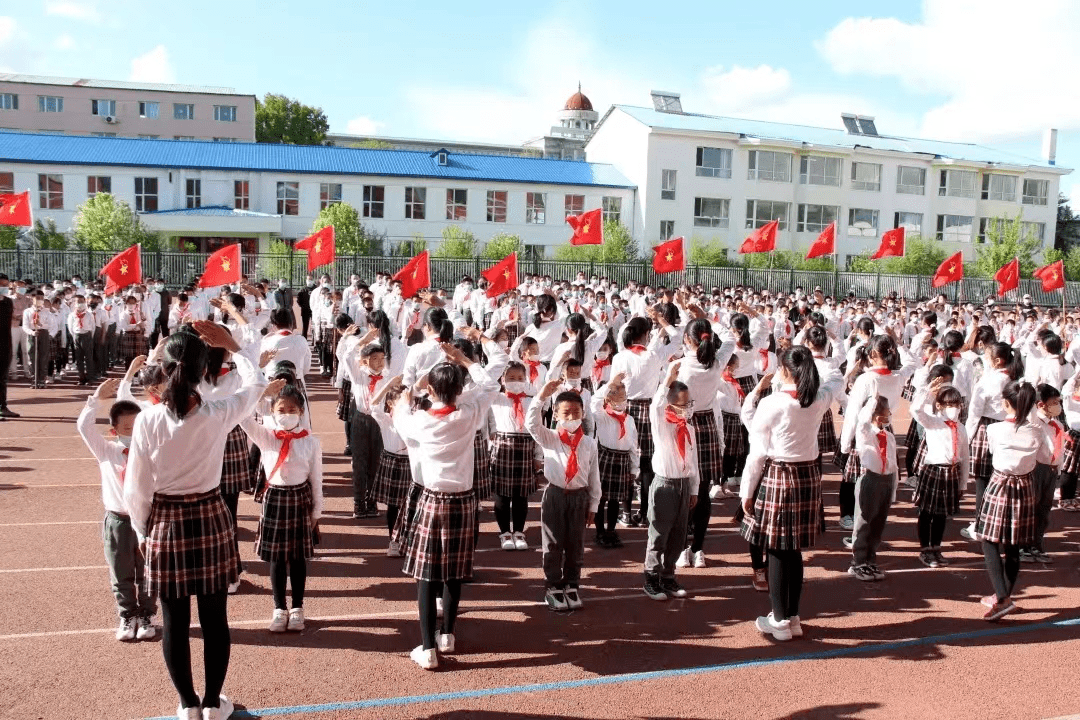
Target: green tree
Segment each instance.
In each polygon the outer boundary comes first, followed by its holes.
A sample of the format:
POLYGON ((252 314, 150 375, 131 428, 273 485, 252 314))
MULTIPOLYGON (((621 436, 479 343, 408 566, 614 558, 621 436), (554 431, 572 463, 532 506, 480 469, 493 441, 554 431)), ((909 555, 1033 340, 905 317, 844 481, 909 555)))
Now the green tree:
POLYGON ((446 226, 442 232, 442 241, 437 249, 432 253, 432 257, 449 259, 454 258, 470 258, 476 255, 476 238, 471 232, 463 230, 457 226, 446 226))
POLYGON ((604 242, 600 245, 589 245, 575 246, 567 244, 556 247, 554 255, 556 260, 581 262, 590 261, 598 263, 622 263, 633 262, 639 259, 639 251, 636 243, 628 230, 621 222, 610 220, 604 223, 604 242))
POLYGON ((280 238, 274 238, 270 243, 268 256, 264 256, 261 261, 262 269, 264 276, 273 280, 283 277, 288 278, 291 285, 290 266, 303 268, 306 272, 306 259, 301 257, 299 264, 295 257, 289 258, 296 253, 289 244, 280 238))
POLYGON ((887 258, 876 261, 870 260, 870 254, 864 254, 851 259, 849 266, 852 272, 906 275, 932 275, 949 254, 940 244, 931 239, 915 236, 905 239, 905 257, 895 258, 887 258))
POLYGON ((261 102, 257 100, 255 112, 256 142, 304 145, 324 145, 329 127, 327 119, 321 108, 310 107, 282 95, 267 93, 261 102))
POLYGON ((118 200, 110 193, 98 193, 78 207, 75 219, 75 241, 79 248, 94 250, 123 250, 135 244, 142 244, 144 250, 161 250, 161 240, 158 234, 146 229, 138 215, 123 201, 118 200))
POLYGON ((413 234, 409 240, 404 240, 397 243, 390 249, 391 254, 395 256, 412 257, 428 249, 427 244, 427 240, 422 233, 417 232, 413 234))
POLYGON ((385 235, 367 229, 360 223, 359 214, 355 208, 347 203, 340 202, 332 204, 320 211, 310 230, 312 234, 330 225, 334 225, 335 249, 337 255, 381 255, 385 235))
POLYGON ((368 139, 358 142, 350 143, 348 147, 360 149, 367 149, 384 150, 395 149, 395 145, 386 141, 377 139, 368 139))
POLYGON ((742 264, 749 268, 760 269, 779 269, 803 271, 831 271, 835 269, 831 258, 817 258, 809 260, 805 258, 807 250, 794 251, 790 250, 778 250, 771 253, 755 253, 742 256, 742 264))
POLYGON ((1064 251, 1054 248, 1047 249, 1044 253, 1042 262, 1044 266, 1062 259, 1066 278, 1069 279, 1080 279, 1080 246, 1073 245, 1064 251))
POLYGON ((30 233, 30 237, 34 246, 40 249, 47 250, 66 250, 70 244, 66 234, 58 230, 54 220, 50 218, 45 222, 38 220, 35 221, 33 229, 30 233))
POLYGON ((696 235, 691 238, 689 245, 688 264, 711 267, 728 267, 736 265, 729 257, 729 249, 718 240, 705 241, 696 235))
POLYGON ((4 249, 9 250, 16 249, 17 245, 18 227, 3 225, 5 226, 0 226, 0 249, 4 249))
POLYGON ((1080 244, 1080 217, 1073 212, 1065 195, 1059 193, 1057 209, 1057 218, 1054 247, 1059 250, 1066 251, 1076 244, 1080 244))
POLYGON ((1021 276, 1028 276, 1038 265, 1036 258, 1041 255, 1042 243, 1038 238, 1025 234, 1021 220, 1021 214, 1011 219, 1006 217, 994 218, 986 226, 986 241, 977 245, 975 261, 969 264, 967 269, 975 277, 991 277, 1003 266, 1015 258, 1019 258, 1021 276))
POLYGON ((520 237, 511 233, 500 232, 490 238, 486 244, 483 252, 482 257, 493 260, 501 260, 513 252, 517 252, 520 258, 523 251, 524 245, 520 237))

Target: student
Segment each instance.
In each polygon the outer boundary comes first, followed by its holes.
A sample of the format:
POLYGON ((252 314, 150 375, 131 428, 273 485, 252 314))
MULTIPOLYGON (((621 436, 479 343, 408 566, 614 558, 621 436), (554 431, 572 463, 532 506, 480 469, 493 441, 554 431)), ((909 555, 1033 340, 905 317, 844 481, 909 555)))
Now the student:
POLYGON ((616 376, 608 383, 603 384, 592 399, 592 414, 594 418, 598 451, 598 464, 601 487, 601 498, 595 515, 596 541, 601 547, 619 548, 624 545, 617 532, 618 515, 623 502, 629 500, 634 480, 639 473, 640 457, 635 421, 627 411, 626 390, 622 376, 616 376))
POLYGON ((259 448, 262 466, 266 473, 267 487, 262 506, 255 549, 260 558, 270 564, 270 578, 275 610, 268 628, 270 632, 302 631, 305 625, 303 607, 308 561, 314 556, 313 533, 321 516, 323 503, 322 466, 322 449, 318 438, 300 427, 306 404, 305 397, 295 386, 285 385, 272 398, 272 424, 262 424, 250 416, 241 423, 243 430, 259 448), (292 609, 287 610, 285 593, 287 580, 291 587, 292 609))
MULTIPOLYGON (((582 419, 582 427, 586 434, 592 436, 594 435, 594 423, 590 410, 591 392, 582 386, 584 382, 582 375, 583 364, 572 358, 567 358, 558 367, 553 365, 547 376, 548 381, 558 378, 559 385, 555 395, 565 391, 580 395, 585 410, 582 419)), ((543 408, 548 412, 552 412, 553 408, 543 408)), ((555 425, 553 417, 551 426, 555 425)))
POLYGON ((386 504, 386 524, 390 538, 386 555, 395 558, 402 556, 401 546, 392 536, 401 509, 404 505, 413 482, 407 447, 394 427, 393 416, 398 398, 406 389, 400 382, 400 378, 395 378, 372 398, 371 414, 380 427, 383 448, 371 489, 372 501, 386 504))
POLYGON ((90 378, 95 376, 93 339, 96 326, 93 313, 88 310, 84 295, 75 295, 75 309, 68 317, 68 327, 69 335, 73 342, 75 362, 79 378, 79 386, 88 386, 90 378))
POLYGON ((250 342, 243 349, 226 329, 213 323, 199 322, 191 330, 172 334, 165 345, 163 368, 168 378, 161 404, 140 413, 134 426, 123 498, 138 536, 145 539, 148 591, 158 595, 162 606, 165 662, 180 699, 177 714, 182 720, 197 720, 204 707, 203 720, 220 720, 232 714, 232 702, 220 693, 227 671, 231 643, 227 615, 227 587, 239 579, 232 521, 219 489, 222 460, 228 431, 252 413, 266 383, 256 365, 257 346, 250 342), (238 393, 219 401, 203 400, 196 391, 204 373, 208 346, 232 351, 242 381, 238 393), (201 702, 192 682, 189 641, 191 595, 196 596, 204 645, 205 695, 201 702))
POLYGON ((107 380, 89 397, 77 421, 78 432, 98 462, 102 484, 102 500, 106 510, 102 533, 112 586, 120 620, 115 639, 122 641, 153 639, 157 633, 151 621, 157 610, 155 597, 147 592, 144 582, 144 568, 138 540, 123 500, 123 485, 133 426, 141 408, 130 401, 116 401, 109 409, 109 418, 113 439, 107 440, 94 427, 100 403, 114 397, 119 380, 107 380))
POLYGON ((22 320, 22 328, 29 340, 29 351, 30 365, 33 369, 31 375, 31 387, 37 389, 44 388, 48 365, 51 355, 51 339, 52 321, 51 314, 44 309, 44 293, 38 289, 33 295, 32 304, 23 311, 22 320))
POLYGON ((291 308, 279 308, 270 312, 268 332, 261 339, 260 347, 263 352, 276 351, 275 360, 278 362, 287 360, 293 363, 300 378, 304 378, 311 371, 312 354, 311 349, 304 335, 295 332, 295 318, 291 308))
POLYGON ((710 499, 737 496, 738 477, 740 478, 744 467, 748 449, 748 431, 741 419, 742 408, 747 394, 743 389, 742 385, 733 374, 740 362, 737 354, 733 354, 720 375, 722 382, 718 385, 717 398, 717 405, 721 412, 721 419, 723 434, 723 465, 722 470, 723 482, 710 489, 710 499))
POLYGON ((1062 390, 1062 401, 1068 432, 1065 442, 1061 470, 1060 468, 1061 486, 1060 509, 1067 512, 1080 512, 1080 501, 1076 500, 1077 490, 1077 478, 1080 471, 1080 389, 1078 385, 1079 373, 1068 380, 1062 390))
POLYGON ((346 371, 346 358, 352 354, 360 340, 360 328, 353 323, 349 315, 341 313, 335 321, 335 327, 340 336, 335 352, 335 371, 333 384, 338 390, 337 396, 336 415, 344 424, 345 446, 343 454, 351 457, 351 418, 355 408, 355 401, 352 395, 352 385, 346 371))
POLYGON ((536 442, 526 427, 526 414, 534 402, 528 393, 529 385, 525 382, 526 370, 521 363, 510 361, 502 377, 503 392, 494 398, 488 420, 488 427, 491 438, 490 463, 495 499, 494 510, 500 533, 499 538, 501 548, 506 551, 527 550, 528 546, 525 534, 529 497, 538 487, 534 461, 537 449, 536 442))
MULTIPOLYGON (((851 537, 852 561, 848 574, 862 581, 877 581, 885 579, 885 573, 876 564, 877 552, 888 516, 889 507, 894 500, 898 479, 895 438, 890 429, 891 409, 885 396, 868 397, 865 405, 858 409, 858 423, 855 440, 855 449, 860 459, 861 475, 855 486, 855 520, 851 537)), ((856 408, 849 404, 848 412, 856 412, 856 408)))
POLYGON ((140 310, 138 299, 133 296, 127 296, 124 307, 118 318, 117 329, 119 336, 119 354, 124 367, 129 366, 134 357, 147 354, 148 350, 147 333, 147 319, 140 310))
POLYGON ((1041 446, 1037 459, 1032 486, 1036 513, 1034 542, 1029 546, 1021 547, 1020 558, 1022 562, 1052 562, 1051 556, 1045 552, 1044 537, 1049 524, 1055 490, 1064 457, 1064 446, 1068 434, 1060 420, 1062 412, 1062 400, 1060 392, 1051 384, 1041 384, 1036 389, 1037 398, 1036 402, 1037 414, 1032 417, 1032 421, 1040 426, 1050 440, 1050 444, 1041 446))
POLYGON ((590 374, 592 389, 594 393, 604 384, 609 381, 611 374, 611 367, 614 355, 618 352, 618 345, 614 337, 613 331, 608 330, 603 342, 595 353, 590 374))
POLYGON ((418 380, 428 373, 436 364, 446 359, 441 344, 450 342, 454 335, 454 327, 443 307, 430 307, 424 313, 422 327, 424 340, 409 347, 402 373, 402 382, 407 387, 414 388, 418 380))
POLYGON ((385 372, 385 354, 381 346, 375 343, 379 331, 372 329, 367 332, 350 355, 345 357, 346 373, 349 379, 355 408, 350 421, 350 439, 354 518, 378 517, 377 505, 370 495, 371 484, 379 468, 380 456, 383 451, 381 430, 371 414, 372 398, 392 380, 385 372))
POLYGON ((565 390, 556 395, 552 407, 557 429, 553 430, 542 427, 541 407, 560 387, 560 380, 548 381, 526 412, 525 426, 542 449, 544 457, 544 474, 548 481, 541 503, 543 565, 546 586, 545 601, 550 609, 556 611, 575 610, 583 607, 579 589, 581 569, 584 563, 584 531, 593 522, 601 494, 596 440, 584 434, 582 427, 584 405, 579 394, 565 390))
POLYGON ((596 388, 591 379, 591 361, 607 337, 607 329, 598 323, 594 324, 590 333, 590 324, 585 315, 575 311, 567 317, 565 334, 568 340, 557 346, 552 354, 552 361, 547 376, 548 381, 557 378, 570 360, 576 361, 580 370, 578 376, 586 390, 592 391, 596 388))

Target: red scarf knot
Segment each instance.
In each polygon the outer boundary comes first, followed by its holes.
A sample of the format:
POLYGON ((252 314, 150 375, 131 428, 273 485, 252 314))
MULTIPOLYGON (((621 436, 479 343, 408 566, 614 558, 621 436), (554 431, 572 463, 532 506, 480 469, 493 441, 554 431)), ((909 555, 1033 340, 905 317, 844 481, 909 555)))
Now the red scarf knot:
POLYGON ((769 352, 766 348, 758 351, 762 359, 762 373, 767 375, 769 364, 769 352))
POLYGON ((291 449, 291 441, 305 437, 309 434, 307 430, 302 430, 298 432, 294 432, 282 430, 276 430, 274 433, 275 438, 282 441, 282 445, 275 465, 267 477, 267 481, 274 476, 282 466, 288 457, 291 449))
POLYGON ((373 394, 375 390, 377 383, 383 379, 383 375, 379 374, 378 375, 372 374, 369 377, 368 390, 369 394, 373 394))
POLYGON ((685 461, 686 455, 686 447, 691 441, 687 420, 677 413, 669 406, 665 412, 665 420, 670 423, 676 425, 676 438, 678 451, 681 459, 685 461))
POLYGON ((524 424, 524 416, 523 399, 527 397, 526 393, 513 393, 507 392, 506 395, 513 403, 512 413, 516 424, 519 428, 522 428, 524 424))
POLYGON ((873 367, 868 369, 873 372, 881 376, 887 376, 892 374, 892 372, 889 368, 885 367, 873 367))
POLYGON ((455 405, 445 405, 438 408, 429 408, 428 413, 436 417, 445 417, 457 410, 455 405))
POLYGON ((887 465, 888 433, 883 430, 877 433, 878 449, 882 467, 882 475, 886 472, 887 465))
POLYGON ((1049 424, 1053 429, 1054 433, 1053 448, 1053 459, 1055 462, 1060 455, 1064 447, 1065 436, 1066 434, 1061 425, 1054 419, 1050 419, 1049 424))
POLYGON ((740 401, 745 400, 745 392, 737 380, 730 372, 724 371, 722 374, 723 379, 727 382, 732 385, 738 396, 740 401))
POLYGON ((619 440, 625 437, 625 423, 627 416, 626 412, 619 413, 615 411, 610 407, 605 407, 607 415, 619 423, 619 440))
POLYGON ((952 459, 954 463, 958 461, 959 457, 958 453, 959 449, 958 424, 956 421, 946 420, 945 423, 951 430, 952 449, 952 459))
POLYGON ((598 387, 602 379, 604 368, 611 365, 611 360, 607 358, 600 360, 595 360, 592 373, 594 385, 598 387))
POLYGON ((647 350, 646 346, 638 344, 629 346, 625 349, 636 355, 640 355, 647 350))
POLYGON ((539 361, 525 360, 525 364, 529 367, 529 378, 530 382, 535 382, 539 375, 539 368, 541 364, 539 361))
POLYGON ((576 475, 579 468, 577 454, 577 448, 583 436, 583 432, 580 427, 572 434, 565 430, 561 430, 559 433, 560 440, 570 448, 567 463, 565 475, 565 481, 568 486, 576 475))

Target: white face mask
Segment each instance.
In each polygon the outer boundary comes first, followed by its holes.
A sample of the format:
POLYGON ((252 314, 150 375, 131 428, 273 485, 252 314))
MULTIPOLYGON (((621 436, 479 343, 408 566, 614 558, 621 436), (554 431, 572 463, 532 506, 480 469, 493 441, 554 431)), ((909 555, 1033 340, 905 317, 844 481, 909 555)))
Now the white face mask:
POLYGON ((944 407, 943 410, 943 414, 946 419, 950 421, 957 421, 960 415, 960 408, 956 407, 944 407))
POLYGON ((572 389, 577 390, 581 388, 581 379, 567 379, 565 382, 566 386, 572 389))
POLYGON ((117 440, 126 448, 130 447, 132 439, 132 436, 117 436, 117 440))
POLYGON ((606 360, 609 356, 609 352, 605 350, 601 350, 596 352, 596 360, 606 360))
POLYGON ((511 381, 513 382, 505 382, 504 385, 507 393, 518 394, 524 393, 527 387, 527 383, 518 381, 517 382, 511 381))
POLYGON ((297 427, 300 423, 301 415, 289 413, 290 414, 274 414, 275 421, 280 428, 286 431, 291 431, 297 427))
POLYGON ((576 419, 574 420, 559 420, 556 427, 560 430, 564 430, 570 433, 576 432, 581 426, 581 419, 576 419))
POLYGON ((627 406, 627 402, 611 402, 610 405, 613 410, 618 413, 625 412, 627 406))

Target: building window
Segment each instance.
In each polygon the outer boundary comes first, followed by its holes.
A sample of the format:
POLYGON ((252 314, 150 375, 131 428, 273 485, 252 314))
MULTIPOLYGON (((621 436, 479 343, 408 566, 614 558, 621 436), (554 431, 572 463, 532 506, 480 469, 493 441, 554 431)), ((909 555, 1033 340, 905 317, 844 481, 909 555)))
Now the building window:
POLYGON ((1032 240, 1036 240, 1042 243, 1045 236, 1045 223, 1037 222, 1021 222, 1021 234, 1025 239, 1032 240))
POLYGON ((159 103, 157 102, 139 101, 139 114, 140 118, 151 119, 157 119, 159 116, 159 103))
POLYGON ((487 222, 506 223, 507 191, 487 191, 487 222))
MULTIPOLYGON (((363 196, 362 211, 363 217, 374 218, 384 218, 384 202, 385 186, 364 185, 363 188, 363 196)), ((340 185, 337 185, 337 191, 338 195, 337 202, 340 202, 340 185)))
POLYGON ((467 216, 467 189, 447 189, 446 194, 446 220, 466 220, 467 216))
POLYGON ((749 167, 748 178, 762 180, 778 182, 791 182, 791 153, 750 150, 749 155, 749 167))
POLYGON ((1039 205, 1043 206, 1047 205, 1048 199, 1048 190, 1049 184, 1047 180, 1024 179, 1022 189, 1022 204, 1029 205, 1039 205))
POLYGON ((897 172, 897 183, 896 192, 902 194, 925 195, 925 188, 926 170, 922 168, 907 166, 899 166, 897 172))
POLYGON ((18 94, 12 93, 0 93, 0 110, 18 110, 18 94))
POLYGON ((729 228, 730 201, 726 199, 696 197, 694 203, 694 225, 700 227, 708 227, 729 228))
POLYGON ((194 105, 192 104, 174 103, 174 119, 179 120, 194 120, 194 105))
POLYGON ((14 176, 13 172, 0 172, 0 194, 10 194, 14 192, 14 176))
POLYGON ((620 222, 621 218, 621 197, 606 196, 602 198, 602 220, 605 224, 608 222, 620 222))
POLYGON ((960 242, 971 242, 971 237, 974 218, 970 216, 948 215, 938 215, 936 237, 937 241, 960 242))
POLYGON ((137 177, 134 179, 136 211, 143 212, 154 212, 158 210, 158 179, 151 177, 137 177))
POLYGON ((426 189, 421 187, 405 187, 405 219, 422 220, 426 218, 426 189))
POLYGON ((838 206, 832 206, 808 204, 800 204, 798 207, 797 232, 807 232, 820 233, 829 225, 837 221, 840 209, 838 206))
POLYGON ((973 171, 953 170, 941 170, 939 182, 939 196, 946 196, 970 198, 975 198, 976 180, 977 173, 973 171))
POLYGON ((778 230, 787 230, 788 222, 789 204, 784 202, 757 200, 747 200, 746 229, 755 229, 763 226, 774 220, 779 221, 778 230))
POLYGON ((186 179, 185 187, 186 205, 187 209, 197 208, 201 207, 201 179, 186 179))
POLYGON ((96 137, 117 137, 117 133, 103 132, 91 132, 90 135, 96 137))
POLYGON ((230 137, 212 137, 213 142, 222 142, 231 143, 240 141, 236 138, 230 137))
POLYGON ((250 190, 249 181, 236 180, 234 183, 234 209, 248 210, 250 206, 250 190))
POLYGON ((216 121, 231 122, 236 122, 236 106, 222 105, 214 105, 214 118, 216 121))
POLYGON ((544 245, 534 244, 524 244, 520 260, 544 260, 546 249, 544 245))
POLYGON ((93 197, 99 193, 111 193, 111 178, 108 176, 89 176, 87 184, 87 193, 88 197, 93 197))
POLYGON ((154 140, 158 139, 160 135, 148 134, 139 134, 138 137, 139 139, 154 140))
POLYGON ((858 162, 851 163, 852 170, 851 175, 851 187, 855 190, 873 191, 875 192, 880 191, 882 165, 878 164, 858 162))
POLYGON ((40 209, 63 210, 63 176, 58 174, 39 174, 39 205, 40 209))
POLYGON ((173 140, 188 141, 192 141, 196 138, 194 136, 176 135, 173 140))
POLYGON ((677 174, 676 170, 670 170, 664 169, 662 171, 661 194, 661 199, 674 200, 676 188, 676 178, 677 174))
POLYGON ((876 237, 878 234, 878 210, 850 208, 847 231, 847 235, 859 237, 876 237))
POLYGON ((579 195, 567 194, 564 199, 565 217, 581 215, 584 211, 584 195, 579 195))
POLYGON ((533 224, 544 224, 546 221, 546 194, 537 192, 526 192, 526 223, 533 224))
POLYGON ((982 200, 992 200, 1008 202, 1016 202, 1016 192, 1017 176, 987 173, 983 175, 982 192, 981 196, 982 200))
POLYGON ((277 214, 282 215, 298 216, 299 212, 299 182, 277 182, 276 186, 277 208, 277 214))
POLYGON ((63 112, 63 97, 57 96, 38 96, 39 112, 56 113, 63 112))
POLYGON ((922 231, 923 214, 910 212, 896 212, 894 215, 894 228, 904 227, 907 234, 916 235, 920 235, 922 231))
POLYGON ((660 240, 665 241, 671 239, 674 235, 674 221, 668 220, 660 221, 660 240))
POLYGON ((842 159, 820 156, 802 156, 800 162, 800 183, 805 184, 822 185, 839 187, 841 183, 841 177, 842 159))
POLYGON ((116 104, 115 100, 91 100, 91 114, 97 116, 116 116, 116 104))
MULTIPOLYGON (((320 183, 320 210, 324 209, 335 203, 340 203, 342 198, 342 185, 338 183, 320 183)), ((366 191, 368 186, 365 186, 365 201, 367 200, 366 191)))
POLYGON ((696 152, 696 176, 730 178, 732 170, 732 150, 712 147, 697 147, 696 152))

